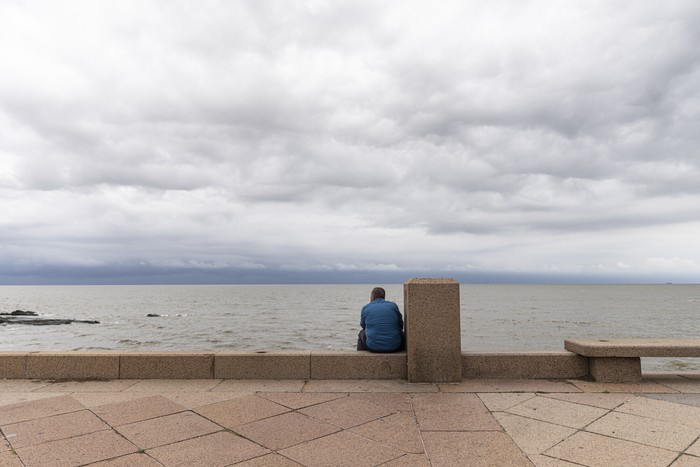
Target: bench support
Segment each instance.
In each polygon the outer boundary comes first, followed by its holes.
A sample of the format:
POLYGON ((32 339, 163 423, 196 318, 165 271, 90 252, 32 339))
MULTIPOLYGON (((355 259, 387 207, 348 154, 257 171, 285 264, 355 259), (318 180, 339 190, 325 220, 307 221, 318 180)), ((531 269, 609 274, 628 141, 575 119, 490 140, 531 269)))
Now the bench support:
POLYGON ((589 357, 590 372, 591 376, 598 382, 611 383, 637 383, 641 381, 641 359, 638 357, 589 357))

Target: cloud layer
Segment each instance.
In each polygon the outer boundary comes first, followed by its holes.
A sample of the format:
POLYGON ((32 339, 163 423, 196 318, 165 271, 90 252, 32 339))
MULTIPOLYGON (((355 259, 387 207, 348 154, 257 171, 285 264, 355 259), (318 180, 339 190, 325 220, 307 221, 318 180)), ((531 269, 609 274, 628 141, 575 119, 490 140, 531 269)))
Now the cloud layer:
POLYGON ((595 1, 561 3, 501 1, 480 2, 216 2, 3 2, 0 8, 0 182, 0 264, 8 276, 43 277, 75 270, 130 276, 141 267, 160 273, 197 272, 230 280, 283 274, 290 282, 307 274, 381 273, 560 274, 620 277, 676 277, 697 282, 700 272, 700 131, 700 8, 695 1, 647 2, 595 1))

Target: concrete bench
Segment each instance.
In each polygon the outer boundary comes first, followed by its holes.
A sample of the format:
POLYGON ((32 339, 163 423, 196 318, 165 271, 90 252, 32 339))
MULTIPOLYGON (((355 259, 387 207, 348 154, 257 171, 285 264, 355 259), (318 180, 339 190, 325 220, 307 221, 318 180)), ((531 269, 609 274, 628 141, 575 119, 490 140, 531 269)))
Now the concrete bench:
POLYGON ((589 358, 590 374, 597 382, 614 382, 618 383, 637 382, 641 381, 641 357, 700 357, 700 339, 648 339, 603 339, 565 340, 565 349, 569 351, 589 358))

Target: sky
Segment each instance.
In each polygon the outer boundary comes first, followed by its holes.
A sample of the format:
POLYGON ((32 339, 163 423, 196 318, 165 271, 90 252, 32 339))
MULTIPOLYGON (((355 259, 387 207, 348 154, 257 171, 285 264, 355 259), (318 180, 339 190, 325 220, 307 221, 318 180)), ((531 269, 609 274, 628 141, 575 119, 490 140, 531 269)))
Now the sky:
POLYGON ((629 0, 323 1, 30 1, 0 0, 0 284, 403 282, 412 277, 452 277, 462 282, 700 282, 700 4, 695 0, 629 0))

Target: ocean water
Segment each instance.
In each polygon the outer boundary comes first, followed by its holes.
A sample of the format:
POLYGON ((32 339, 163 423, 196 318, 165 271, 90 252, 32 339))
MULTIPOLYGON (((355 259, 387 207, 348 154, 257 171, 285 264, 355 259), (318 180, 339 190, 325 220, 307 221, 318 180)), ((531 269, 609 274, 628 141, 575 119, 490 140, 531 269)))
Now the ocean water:
MULTIPOLYGON (((0 312, 10 312, 17 309, 35 311, 44 316, 100 321, 100 324, 74 324, 57 326, 0 325, 0 351, 52 350, 213 350, 354 349, 359 328, 359 310, 368 301, 371 285, 176 285, 150 286, 0 286, 0 312)), ((516 350, 562 350, 565 338, 675 337, 692 338, 700 336, 700 285, 479 285, 461 284, 460 288, 461 306, 462 349, 478 351, 516 350)), ((700 359, 642 359, 644 369, 700 369, 700 359)), ((396 301, 403 310, 403 285, 385 285, 387 299, 396 301)))

